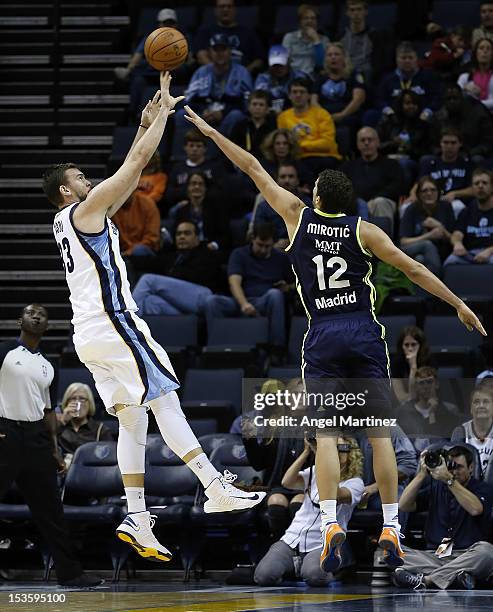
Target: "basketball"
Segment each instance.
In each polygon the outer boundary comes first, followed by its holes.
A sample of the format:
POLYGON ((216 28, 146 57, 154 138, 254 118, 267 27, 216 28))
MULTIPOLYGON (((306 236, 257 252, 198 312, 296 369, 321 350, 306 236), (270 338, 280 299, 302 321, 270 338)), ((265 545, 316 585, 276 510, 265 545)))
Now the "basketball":
POLYGON ((170 71, 175 69, 181 65, 186 59, 188 55, 188 43, 184 36, 179 30, 169 27, 163 27, 155 30, 147 37, 144 48, 145 57, 150 65, 157 70, 162 71, 170 71))

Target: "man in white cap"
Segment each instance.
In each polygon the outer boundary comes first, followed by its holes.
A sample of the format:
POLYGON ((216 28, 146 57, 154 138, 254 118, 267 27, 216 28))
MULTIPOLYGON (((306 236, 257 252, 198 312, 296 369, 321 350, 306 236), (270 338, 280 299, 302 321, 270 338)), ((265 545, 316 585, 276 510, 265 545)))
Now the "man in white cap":
POLYGON ((258 75, 255 82, 254 90, 264 90, 270 92, 272 103, 272 107, 276 114, 284 110, 290 106, 289 95, 289 84, 293 78, 302 77, 308 77, 302 71, 290 69, 289 53, 286 47, 278 44, 270 47, 268 58, 269 70, 258 75))

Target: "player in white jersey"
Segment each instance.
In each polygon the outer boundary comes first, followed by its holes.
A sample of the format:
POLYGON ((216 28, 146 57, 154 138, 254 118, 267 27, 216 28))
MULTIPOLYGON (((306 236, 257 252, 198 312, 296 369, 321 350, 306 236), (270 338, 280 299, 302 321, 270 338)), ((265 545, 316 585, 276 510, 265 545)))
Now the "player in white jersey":
POLYGON ((166 444, 182 459, 201 481, 207 497, 204 507, 206 512, 221 512, 248 509, 261 502, 266 493, 244 492, 231 485, 235 477, 228 473, 223 476, 214 468, 204 453, 183 414, 176 392, 179 384, 166 352, 152 339, 148 326, 136 315, 137 307, 131 295, 125 267, 119 248, 118 230, 110 219, 136 188, 142 172, 161 140, 168 117, 182 97, 173 98, 169 93, 170 75, 161 73, 161 88, 143 111, 140 126, 128 155, 120 169, 93 189, 90 182, 75 164, 61 164, 48 168, 43 177, 43 189, 48 198, 60 211, 55 217, 53 231, 63 260, 74 316, 74 344, 79 357, 92 373, 99 393, 108 412, 119 419, 119 434, 117 455, 128 504, 128 515, 117 529, 118 538, 132 545, 140 555, 151 560, 168 561, 172 555, 154 536, 151 529, 153 522, 145 504, 144 493, 145 451, 148 420, 147 409, 152 410, 166 444))

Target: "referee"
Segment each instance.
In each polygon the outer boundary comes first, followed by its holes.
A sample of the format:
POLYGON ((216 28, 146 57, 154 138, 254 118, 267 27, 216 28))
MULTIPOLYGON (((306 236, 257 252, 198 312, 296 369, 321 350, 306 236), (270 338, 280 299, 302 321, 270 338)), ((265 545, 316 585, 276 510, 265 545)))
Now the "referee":
POLYGON ((56 446, 56 417, 50 400, 50 386, 54 377, 54 367, 38 350, 40 341, 48 326, 48 315, 46 309, 37 303, 24 307, 19 320, 20 334, 19 340, 0 343, 0 501, 15 480, 30 509, 34 520, 51 549, 58 581, 60 585, 81 588, 98 586, 103 580, 85 575, 79 561, 75 556, 63 518, 63 510, 57 480, 57 470, 61 465, 56 446))

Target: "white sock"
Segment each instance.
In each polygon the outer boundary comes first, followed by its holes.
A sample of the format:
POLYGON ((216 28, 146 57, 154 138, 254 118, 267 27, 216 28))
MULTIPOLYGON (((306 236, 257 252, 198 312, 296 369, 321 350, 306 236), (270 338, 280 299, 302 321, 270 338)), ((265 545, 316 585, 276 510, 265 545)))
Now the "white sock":
POLYGON ((389 504, 382 504, 383 515, 383 519, 384 525, 394 527, 400 531, 400 527, 398 513, 398 503, 391 503, 389 504))
POLYGON ((214 479, 219 478, 221 475, 211 463, 205 453, 201 453, 186 464, 190 468, 200 481, 205 489, 209 486, 214 479))
POLYGON ((146 512, 146 504, 144 494, 144 487, 125 487, 125 492, 127 500, 128 511, 129 513, 146 512))
POLYGON ((336 512, 337 500, 333 499, 328 500, 321 500, 320 505, 322 525, 323 530, 328 523, 337 522, 336 512))

